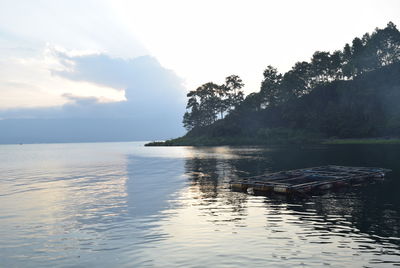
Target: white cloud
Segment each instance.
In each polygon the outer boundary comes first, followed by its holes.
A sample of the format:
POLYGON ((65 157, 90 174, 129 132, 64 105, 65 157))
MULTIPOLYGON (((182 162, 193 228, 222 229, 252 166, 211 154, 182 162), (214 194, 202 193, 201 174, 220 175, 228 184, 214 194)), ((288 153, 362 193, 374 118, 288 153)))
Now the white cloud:
POLYGON ((0 60, 0 91, 3 97, 0 100, 0 109, 16 108, 21 107, 36 107, 57 106, 65 104, 68 100, 61 96, 66 93, 83 96, 94 96, 112 101, 119 101, 125 99, 123 90, 121 93, 121 88, 116 88, 98 85, 85 81, 73 81, 57 76, 52 75, 51 70, 61 70, 66 69, 59 59, 47 48, 37 55, 33 57, 7 57, 0 60))
POLYGON ((18 108, 0 111, 3 118, 11 117, 16 114, 20 117, 29 117, 35 114, 42 116, 56 118, 60 116, 65 117, 94 117, 98 118, 105 117, 137 117, 140 113, 146 121, 145 115, 157 115, 161 109, 163 116, 173 115, 174 118, 180 118, 184 110, 184 104, 185 96, 182 81, 175 73, 162 67, 155 58, 144 56, 132 59, 113 58, 104 54, 93 54, 77 56, 71 56, 62 52, 55 52, 52 59, 39 61, 31 60, 21 63, 29 65, 29 69, 36 69, 41 79, 37 82, 31 72, 24 79, 28 84, 3 81, 3 87, 7 88, 24 89, 31 86, 31 90, 39 93, 45 84, 64 85, 64 88, 54 89, 54 94, 59 94, 64 100, 60 114, 54 113, 54 110, 45 108, 37 109, 38 113, 33 109, 18 108), (107 103, 108 98, 111 94, 108 90, 122 96, 121 100, 107 103), (43 79, 46 74, 48 79, 43 79), (70 110, 71 105, 75 108, 70 110), (102 92, 107 94, 101 95, 102 92), (49 113, 45 114, 48 109, 49 113))

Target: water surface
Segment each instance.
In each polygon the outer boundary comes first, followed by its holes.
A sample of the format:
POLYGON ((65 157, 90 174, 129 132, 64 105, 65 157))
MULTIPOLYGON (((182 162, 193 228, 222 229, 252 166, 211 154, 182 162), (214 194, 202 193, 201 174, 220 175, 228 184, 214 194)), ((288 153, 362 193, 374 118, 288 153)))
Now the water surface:
POLYGON ((298 147, 208 147, 202 148, 180 147, 143 147, 143 143, 90 143, 76 144, 0 145, 0 267, 300 267, 388 267, 400 264, 400 198, 398 192, 400 188, 400 145, 341 145, 298 147), (349 188, 304 199, 290 199, 278 196, 255 196, 230 191, 229 180, 280 170, 317 166, 327 164, 386 167, 393 169, 384 182, 349 188))

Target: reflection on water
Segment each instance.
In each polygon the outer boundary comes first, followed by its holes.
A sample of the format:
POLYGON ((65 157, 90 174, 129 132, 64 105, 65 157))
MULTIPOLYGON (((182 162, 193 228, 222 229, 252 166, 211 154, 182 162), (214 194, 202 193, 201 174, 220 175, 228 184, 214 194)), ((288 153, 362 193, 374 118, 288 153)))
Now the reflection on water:
POLYGON ((397 191, 400 185, 399 146, 321 146, 302 148, 219 147, 209 148, 172 147, 162 148, 143 147, 141 143, 96 143, 90 144, 15 145, 0 146, 0 267, 240 267, 279 267, 310 266, 319 267, 326 265, 333 267, 386 267, 390 265, 400 265, 400 203, 397 191), (394 169, 385 182, 352 188, 303 199, 291 199, 281 196, 254 196, 231 191, 228 184, 232 179, 286 169, 316 166, 327 164, 366 166, 377 166, 394 169))

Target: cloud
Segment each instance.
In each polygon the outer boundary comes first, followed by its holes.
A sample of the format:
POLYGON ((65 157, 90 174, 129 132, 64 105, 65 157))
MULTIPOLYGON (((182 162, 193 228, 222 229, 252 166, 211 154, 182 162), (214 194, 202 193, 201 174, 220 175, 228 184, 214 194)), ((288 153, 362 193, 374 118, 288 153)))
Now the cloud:
MULTIPOLYGON (((57 52, 57 58, 64 67, 51 70, 52 75, 68 80, 89 83, 125 91, 126 101, 106 102, 97 96, 85 96, 85 91, 80 95, 66 93, 62 96, 69 101, 61 106, 42 108, 24 108, 0 110, 0 118, 9 119, 15 123, 6 125, 15 127, 21 135, 16 142, 32 142, 28 134, 24 137, 23 133, 37 133, 34 137, 39 137, 40 131, 34 128, 35 124, 27 124, 27 120, 20 120, 21 124, 31 127, 27 129, 21 126, 16 127, 16 118, 20 119, 24 118, 35 119, 36 125, 43 129, 44 136, 48 136, 52 124, 56 124, 58 128, 70 129, 64 132, 60 131, 52 134, 60 137, 49 136, 51 140, 68 141, 68 135, 61 135, 61 133, 70 133, 71 129, 75 129, 75 134, 79 132, 87 140, 87 133, 91 133, 91 140, 127 140, 130 136, 132 140, 145 139, 158 139, 174 137, 183 133, 181 121, 184 110, 185 92, 180 78, 171 71, 163 68, 155 58, 148 56, 144 56, 132 59, 113 58, 104 54, 95 54, 76 56, 72 56, 65 53, 57 52), (115 132, 110 132, 110 128, 114 128, 115 132), (63 119, 65 124, 59 123, 63 119), (93 134, 93 129, 97 130, 93 134)), ((3 139, 10 143, 11 132, 7 139, 3 133, 3 139)), ((7 120, 1 120, 0 125, 5 124, 7 120)), ((74 136, 73 141, 78 141, 79 137, 74 136)), ((42 137, 38 140, 43 141, 42 137)))
POLYGON ((136 36, 135 28, 125 23, 124 19, 116 15, 111 1, 83 1, 76 0, 56 2, 48 0, 33 2, 17 0, 0 1, 0 97, 0 142, 93 141, 107 140, 156 139, 173 137, 183 133, 181 119, 184 111, 185 91, 182 85, 182 81, 176 74, 160 65, 157 58, 147 56, 149 51, 136 36))
POLYGON ((125 95, 126 101, 113 103, 101 103, 92 99, 73 97, 74 103, 63 106, 66 110, 72 108, 77 109, 81 106, 85 106, 85 110, 90 105, 94 114, 102 113, 102 110, 108 110, 106 117, 135 117, 147 115, 159 116, 161 114, 165 117, 178 115, 181 116, 183 111, 185 97, 181 79, 173 72, 162 67, 155 58, 148 56, 144 56, 127 60, 119 58, 113 58, 103 54, 99 54, 80 56, 69 56, 63 53, 58 53, 61 62, 63 62, 66 68, 62 71, 52 71, 52 74, 68 79, 76 81, 84 81, 93 83, 104 86, 125 90, 125 95))
POLYGON ((181 98, 183 93, 182 80, 173 72, 162 67, 158 61, 153 57, 147 56, 143 56, 132 59, 112 58, 105 54, 96 54, 80 56, 70 56, 66 53, 56 52, 57 57, 64 66, 63 70, 53 70, 51 74, 76 81, 88 81, 100 85, 110 87, 117 89, 124 89, 126 98, 130 101, 140 98, 155 97, 162 96, 163 98, 172 99, 181 98))

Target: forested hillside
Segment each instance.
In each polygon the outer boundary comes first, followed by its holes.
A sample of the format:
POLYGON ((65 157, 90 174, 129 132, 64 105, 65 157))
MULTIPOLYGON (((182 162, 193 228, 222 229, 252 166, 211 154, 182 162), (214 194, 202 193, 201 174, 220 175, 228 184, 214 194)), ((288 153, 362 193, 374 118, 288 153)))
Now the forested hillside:
POLYGON ((210 82, 189 93, 187 109, 183 122, 188 131, 187 135, 174 141, 178 143, 188 144, 196 140, 203 144, 234 143, 267 143, 271 141, 280 141, 289 140, 301 142, 321 138, 360 138, 384 136, 400 137, 400 33, 395 25, 390 22, 385 29, 376 29, 371 34, 367 33, 360 38, 354 38, 351 44, 346 44, 343 49, 332 52, 316 51, 309 62, 297 62, 287 73, 280 73, 271 65, 264 70, 260 91, 248 95, 245 99, 242 91, 243 83, 239 76, 234 75, 227 77, 225 85, 218 85, 210 82))

